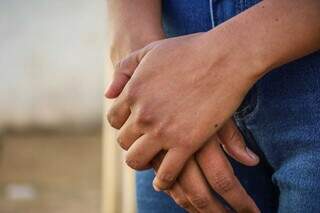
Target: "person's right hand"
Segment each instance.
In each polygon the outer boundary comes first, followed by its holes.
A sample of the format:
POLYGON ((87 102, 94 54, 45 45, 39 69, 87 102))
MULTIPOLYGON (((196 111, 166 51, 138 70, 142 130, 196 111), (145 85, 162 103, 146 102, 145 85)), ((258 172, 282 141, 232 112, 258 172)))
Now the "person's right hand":
MULTIPOLYGON (((200 150, 187 164, 183 172, 179 178, 167 192, 175 201, 178 204, 191 212, 223 212, 224 207, 214 198, 210 192, 210 186, 218 193, 235 209, 239 212, 257 212, 257 208, 250 197, 247 194, 233 173, 233 170, 223 152, 218 144, 220 143, 228 154, 238 161, 246 165, 251 166, 256 165, 260 159, 248 149, 247 149, 241 134, 231 119, 219 130, 217 135, 212 137, 205 147, 200 150)), ((118 63, 121 59, 134 50, 148 44, 151 41, 148 39, 136 41, 132 40, 128 43, 117 42, 112 44, 112 51, 111 58, 114 65, 118 63)), ((115 82, 118 91, 115 93, 120 94, 123 88, 130 79, 130 75, 128 78, 121 79, 124 81, 115 82)), ((162 159, 164 153, 160 153, 153 161, 153 168, 156 170, 162 159)))
MULTIPOLYGON (((238 213, 255 213, 260 211, 254 202, 246 192, 235 175, 231 166, 221 147, 232 157, 238 161, 248 166, 256 165, 259 161, 258 157, 249 150, 246 146, 243 137, 232 120, 229 120, 217 134, 211 137, 204 147, 195 154, 187 163, 184 169, 178 179, 166 193, 171 196, 178 205, 184 208, 189 212, 195 213, 200 212, 214 212, 218 213, 223 212, 228 212, 228 207, 222 205, 217 198, 212 195, 211 188, 217 193, 238 213)), ((157 170, 165 153, 161 153, 153 161, 153 167, 157 170)))

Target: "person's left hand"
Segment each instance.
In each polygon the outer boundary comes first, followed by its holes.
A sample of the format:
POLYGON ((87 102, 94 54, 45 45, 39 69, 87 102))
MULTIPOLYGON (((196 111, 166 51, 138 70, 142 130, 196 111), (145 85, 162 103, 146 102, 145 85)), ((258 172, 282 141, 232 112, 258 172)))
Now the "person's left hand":
MULTIPOLYGON (((218 134, 213 135, 206 143, 186 164, 181 174, 171 188, 165 191, 175 202, 189 212, 203 213, 208 212, 226 212, 228 208, 213 195, 212 190, 222 197, 235 212, 242 213, 256 213, 260 212, 253 200, 246 192, 236 176, 222 148, 231 156, 238 161, 248 166, 253 166, 257 164, 259 160, 257 156, 250 151, 246 147, 244 139, 233 121, 229 120, 219 131, 218 134)), ((165 155, 164 151, 155 157, 152 162, 153 168, 157 171, 158 167, 161 163, 162 159, 165 155)))
MULTIPOLYGON (((108 118, 111 125, 120 130, 119 139, 123 148, 130 147, 126 161, 129 166, 135 169, 145 168, 162 149, 167 152, 160 166, 153 185, 160 190, 168 189, 175 180, 189 158, 219 129, 238 107, 247 92, 257 78, 253 73, 259 70, 242 55, 238 55, 236 49, 229 49, 223 39, 209 37, 206 33, 164 40, 150 44, 146 47, 131 54, 116 67, 116 78, 125 79, 133 73, 132 77, 109 111, 108 118)), ((117 96, 115 90, 116 86, 112 85, 105 95, 110 98, 117 96)))

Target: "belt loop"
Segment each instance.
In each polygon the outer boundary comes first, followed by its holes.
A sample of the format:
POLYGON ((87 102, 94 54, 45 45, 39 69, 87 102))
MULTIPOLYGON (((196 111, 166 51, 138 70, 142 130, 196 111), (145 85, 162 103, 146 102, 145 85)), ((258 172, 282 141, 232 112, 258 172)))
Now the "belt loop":
POLYGON ((209 0, 210 8, 210 15, 212 28, 216 27, 215 26, 214 16, 213 11, 213 0, 209 0))

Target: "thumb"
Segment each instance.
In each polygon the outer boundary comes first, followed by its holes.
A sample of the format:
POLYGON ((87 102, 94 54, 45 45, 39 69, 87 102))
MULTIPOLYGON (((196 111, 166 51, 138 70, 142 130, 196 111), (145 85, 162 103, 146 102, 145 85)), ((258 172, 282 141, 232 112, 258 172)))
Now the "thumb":
POLYGON ((237 161, 243 164, 248 166, 252 166, 257 165, 259 161, 259 157, 248 148, 245 143, 244 139, 239 130, 232 119, 231 119, 226 122, 226 123, 218 132, 219 139, 222 146, 226 153, 237 161))
POLYGON ((137 51, 132 53, 128 56, 116 64, 115 68, 112 82, 110 83, 105 92, 105 97, 110 99, 115 98, 120 94, 127 83, 129 81, 140 61, 138 56, 138 52, 137 51))
POLYGON ((116 65, 115 68, 113 79, 109 86, 107 88, 105 93, 105 97, 110 99, 118 97, 121 92, 134 73, 139 64, 144 56, 155 46, 160 42, 154 42, 150 44, 139 50, 135 51, 130 54, 116 65))

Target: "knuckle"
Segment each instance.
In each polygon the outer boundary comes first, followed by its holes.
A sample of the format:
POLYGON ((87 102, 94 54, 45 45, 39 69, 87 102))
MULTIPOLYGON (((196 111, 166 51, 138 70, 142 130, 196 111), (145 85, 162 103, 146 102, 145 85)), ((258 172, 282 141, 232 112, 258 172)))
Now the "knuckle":
POLYGON ((226 193, 230 191, 234 188, 236 182, 235 181, 235 177, 232 175, 225 174, 222 172, 216 172, 211 178, 214 189, 219 193, 226 193))
POLYGON ((196 196, 192 196, 190 199, 194 206, 199 209, 204 209, 208 207, 210 202, 210 200, 207 196, 203 195, 194 195, 196 196))
POLYGON ((161 138, 165 135, 167 134, 166 129, 164 125, 158 124, 160 125, 155 126, 153 129, 153 136, 156 138, 161 138))
POLYGON ((127 99, 128 103, 134 103, 134 102, 137 98, 139 95, 139 88, 133 83, 128 83, 127 85, 127 89, 125 93, 126 101, 127 99))
POLYGON ((138 126, 142 125, 146 125, 151 123, 153 119, 152 113, 145 107, 142 107, 138 110, 136 118, 136 122, 138 126))
POLYGON ((120 129, 121 125, 118 119, 118 117, 115 111, 111 110, 107 113, 107 119, 109 123, 113 128, 120 129))

